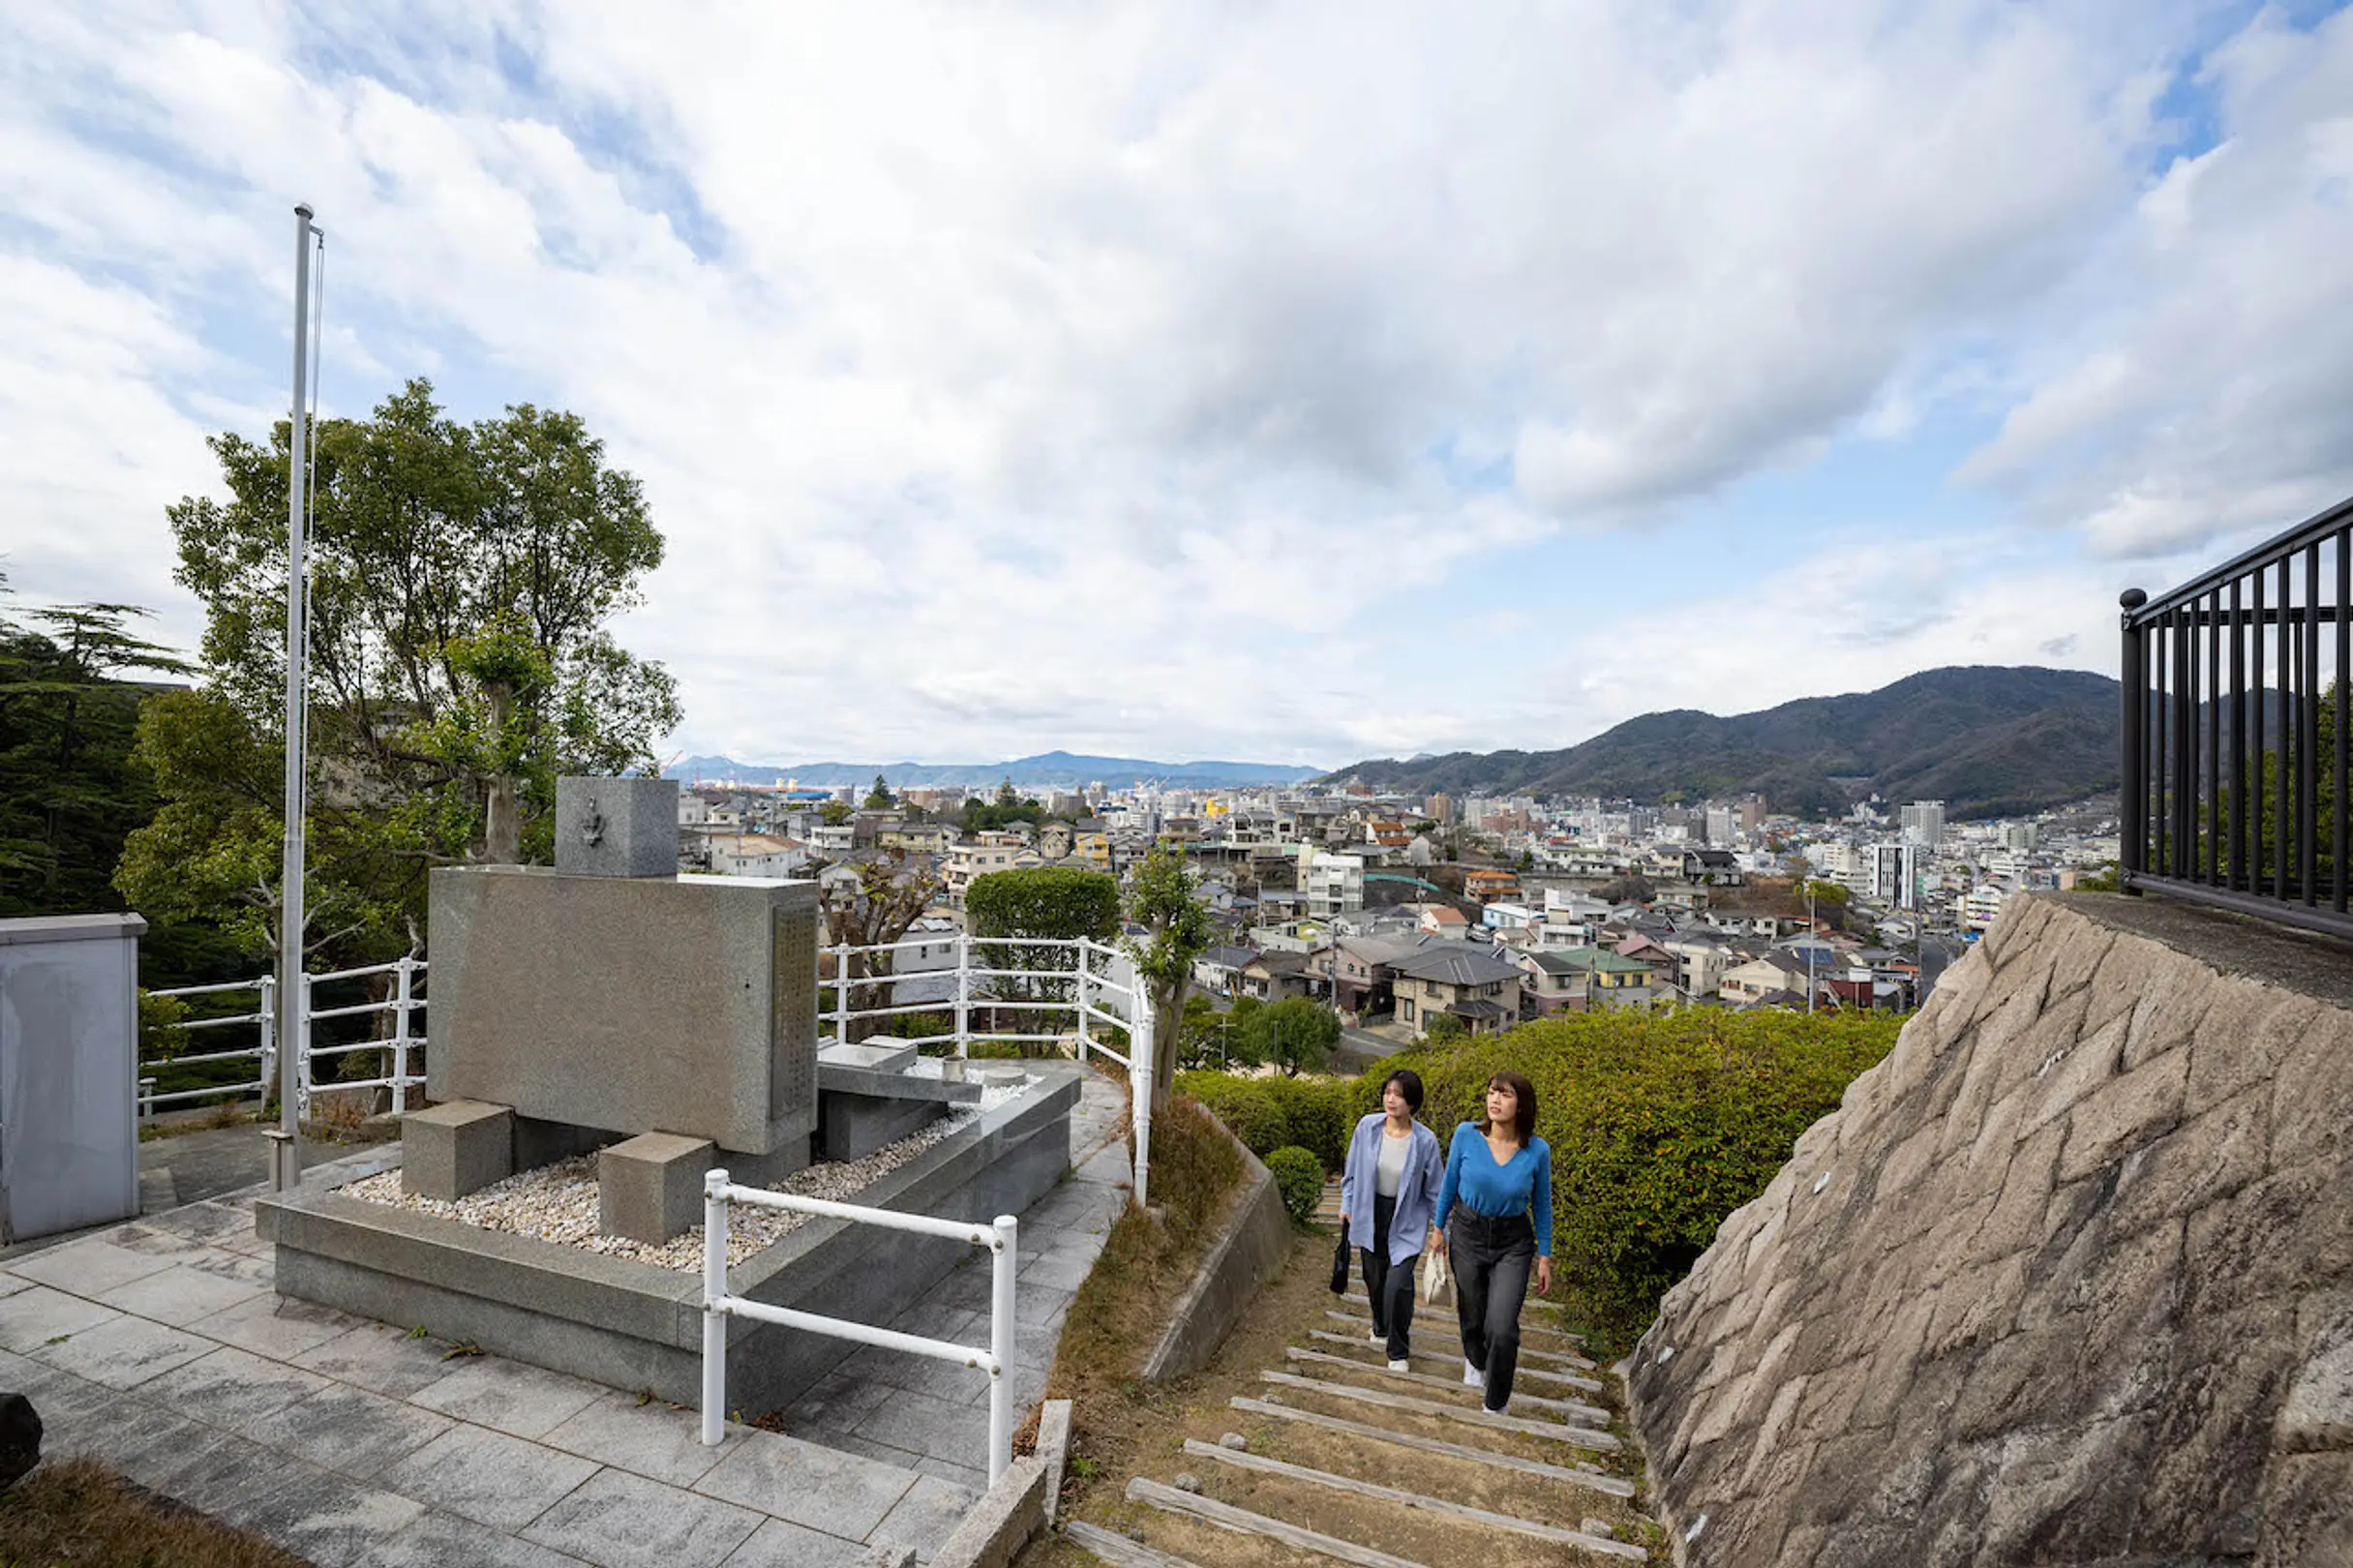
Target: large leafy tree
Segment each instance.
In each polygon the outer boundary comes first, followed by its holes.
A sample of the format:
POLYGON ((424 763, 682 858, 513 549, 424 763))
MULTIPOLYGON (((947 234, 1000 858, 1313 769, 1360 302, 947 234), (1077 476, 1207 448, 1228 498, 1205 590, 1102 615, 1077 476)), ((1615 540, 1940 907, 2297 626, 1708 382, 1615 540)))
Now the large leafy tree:
MULTIPOLYGON (((468 426, 447 418, 421 379, 383 402, 366 421, 326 420, 317 430, 310 554, 310 950, 340 941, 365 953, 415 941, 427 869, 438 863, 549 859, 556 776, 650 767, 652 742, 679 718, 672 678, 618 646, 607 623, 639 601, 640 583, 663 553, 636 478, 613 467, 577 416, 521 406, 468 426)), ((117 883, 136 901, 223 919, 258 948, 278 945, 275 847, 284 826, 267 760, 281 755, 288 426, 281 422, 265 443, 230 432, 212 440, 228 498, 189 497, 167 509, 179 550, 178 579, 205 607, 201 694, 157 707, 139 741, 165 799, 156 821, 128 845, 117 883)))
POLYGON ((1136 975, 1150 1000, 1155 1017, 1153 1107, 1156 1114, 1168 1101, 1180 1052, 1184 1004, 1191 985, 1193 961, 1211 945, 1216 929, 1198 894, 1196 880, 1179 852, 1157 848, 1133 870, 1127 893, 1126 915, 1144 929, 1144 936, 1128 938, 1125 945, 1136 975))
MULTIPOLYGON (((973 936, 976 950, 982 966, 1036 975, 1076 971, 1072 950, 1040 944, 1086 938, 1104 943, 1117 935, 1120 921, 1120 892, 1116 880, 1105 874, 1071 866, 1017 867, 974 878, 964 899, 973 936)), ((1009 1000, 1070 1002, 1075 998, 1075 981, 1003 978, 992 982, 993 994, 1009 1000)), ((1032 1012, 1025 1029, 1049 1021, 1056 1014, 1032 1012)))

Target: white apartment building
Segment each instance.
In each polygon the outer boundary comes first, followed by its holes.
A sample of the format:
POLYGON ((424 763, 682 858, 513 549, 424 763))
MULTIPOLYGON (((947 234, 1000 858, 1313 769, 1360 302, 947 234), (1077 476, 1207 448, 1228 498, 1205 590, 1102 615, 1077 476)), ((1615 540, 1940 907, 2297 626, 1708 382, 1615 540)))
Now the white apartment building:
POLYGON ((1301 890, 1307 900, 1307 913, 1311 919, 1329 920, 1341 915, 1361 912, 1364 907, 1364 859, 1360 856, 1307 850, 1302 856, 1301 890))
POLYGON ((1902 836, 1906 841, 1933 849, 1941 845, 1945 830, 1945 802, 1941 800, 1913 802, 1901 808, 1900 827, 1902 836))
POLYGON ((942 867, 942 879, 946 895, 951 906, 961 907, 973 880, 979 876, 1011 868, 1022 848, 1017 841, 993 833, 985 835, 978 842, 956 844, 950 847, 942 867))
POLYGON ((799 841, 754 833, 712 834, 709 839, 709 868, 713 874, 727 876, 784 878, 797 874, 809 859, 807 847, 799 841))
POLYGON ((1892 908, 1911 910, 1918 908, 1921 850, 1916 843, 1875 845, 1872 851, 1870 897, 1892 908))

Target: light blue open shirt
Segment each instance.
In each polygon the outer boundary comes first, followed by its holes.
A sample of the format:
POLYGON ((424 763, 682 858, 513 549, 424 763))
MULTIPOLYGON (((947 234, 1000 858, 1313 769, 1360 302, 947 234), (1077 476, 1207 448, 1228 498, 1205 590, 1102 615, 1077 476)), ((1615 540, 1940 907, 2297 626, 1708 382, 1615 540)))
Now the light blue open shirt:
MULTIPOLYGON (((1389 1238, 1390 1263, 1401 1263, 1422 1251, 1430 1231, 1442 1173, 1442 1160, 1435 1132, 1417 1120, 1412 1123, 1407 1158, 1401 1175, 1389 1238)), ((1374 1202, 1384 1113, 1376 1112, 1364 1117, 1354 1130, 1342 1174, 1342 1205, 1347 1221, 1350 1245, 1370 1250, 1374 1234, 1374 1202)))

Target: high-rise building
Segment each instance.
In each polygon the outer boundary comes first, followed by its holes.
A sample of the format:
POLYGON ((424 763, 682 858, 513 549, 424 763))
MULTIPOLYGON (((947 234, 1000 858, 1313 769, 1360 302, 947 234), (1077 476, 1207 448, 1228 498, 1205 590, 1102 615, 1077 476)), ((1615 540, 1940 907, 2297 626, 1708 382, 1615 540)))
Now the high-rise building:
POLYGON ((1912 802, 1902 808, 1900 822, 1902 835, 1906 841, 1932 849, 1940 846, 1945 827, 1945 802, 1941 800, 1912 802))
POLYGON ((1918 907, 1920 846, 1910 842, 1875 845, 1872 851, 1872 876, 1871 896, 1893 907, 1910 910, 1918 907))

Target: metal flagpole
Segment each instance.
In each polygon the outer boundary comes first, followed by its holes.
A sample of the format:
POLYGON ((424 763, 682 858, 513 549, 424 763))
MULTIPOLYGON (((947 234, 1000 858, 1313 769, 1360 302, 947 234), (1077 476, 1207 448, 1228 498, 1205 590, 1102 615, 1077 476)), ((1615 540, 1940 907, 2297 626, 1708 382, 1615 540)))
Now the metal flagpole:
POLYGON ((296 273, 289 472, 289 540, 287 595, 282 914, 278 958, 278 1089, 281 1108, 280 1127, 270 1133, 273 1191, 287 1192, 300 1185, 298 1084, 304 1047, 302 973, 305 927, 305 695, 307 653, 305 632, 307 396, 313 208, 299 203, 296 207, 296 273))

